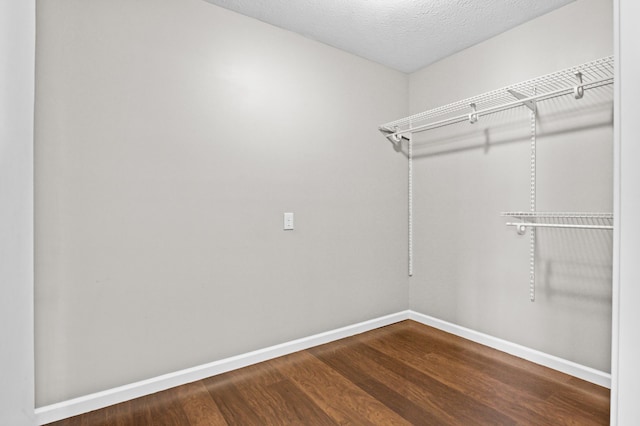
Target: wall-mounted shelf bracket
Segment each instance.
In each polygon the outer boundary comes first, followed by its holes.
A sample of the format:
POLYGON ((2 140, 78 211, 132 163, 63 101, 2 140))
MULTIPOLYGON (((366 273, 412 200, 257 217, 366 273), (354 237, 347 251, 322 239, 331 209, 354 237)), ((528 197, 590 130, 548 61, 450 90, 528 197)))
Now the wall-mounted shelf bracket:
POLYGON ((536 103, 535 99, 529 99, 529 97, 512 89, 507 89, 508 92, 515 98, 519 100, 523 100, 523 105, 530 109, 533 113, 536 113, 536 103))
POLYGON ((392 144, 396 152, 398 152, 402 149, 401 143, 403 139, 408 140, 408 138, 402 134, 398 133, 398 128, 396 127, 392 129, 385 127, 380 127, 379 130, 392 144))

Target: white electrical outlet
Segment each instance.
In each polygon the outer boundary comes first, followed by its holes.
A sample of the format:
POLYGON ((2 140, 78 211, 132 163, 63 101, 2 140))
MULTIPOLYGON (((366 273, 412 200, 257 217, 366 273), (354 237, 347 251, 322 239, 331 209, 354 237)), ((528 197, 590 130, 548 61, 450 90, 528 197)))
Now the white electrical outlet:
POLYGON ((293 230, 294 228, 294 213, 292 212, 285 212, 284 215, 284 224, 283 229, 286 230, 293 230))

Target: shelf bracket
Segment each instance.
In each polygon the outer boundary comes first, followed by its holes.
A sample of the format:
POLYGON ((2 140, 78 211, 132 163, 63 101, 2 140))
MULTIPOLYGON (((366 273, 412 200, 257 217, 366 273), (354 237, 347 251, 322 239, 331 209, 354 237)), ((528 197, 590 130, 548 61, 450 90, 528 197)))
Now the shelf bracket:
MULTIPOLYGON (((526 99, 529 97, 516 91, 512 89, 508 89, 507 92, 509 92, 512 96, 518 100, 526 99)), ((523 102, 524 106, 525 106, 530 109, 533 113, 536 113, 536 105, 535 100, 529 100, 523 102)))
POLYGON ((397 127, 393 129, 386 127, 380 127, 379 130, 392 144, 396 152, 400 152, 402 147, 401 144, 403 139, 408 140, 408 138, 403 135, 397 134, 398 130, 397 127))

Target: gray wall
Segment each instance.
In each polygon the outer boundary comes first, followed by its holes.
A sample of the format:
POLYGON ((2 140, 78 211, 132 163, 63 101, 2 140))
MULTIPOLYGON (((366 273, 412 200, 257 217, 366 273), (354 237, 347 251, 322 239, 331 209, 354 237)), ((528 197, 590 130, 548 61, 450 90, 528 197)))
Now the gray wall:
POLYGON ((408 76, 340 51, 197 0, 47 0, 38 2, 36 141, 36 404, 41 406, 227 357, 406 309, 408 298, 406 271, 406 191, 401 179, 406 173, 406 161, 381 139, 376 125, 407 114, 408 76), (296 230, 282 231, 282 212, 295 211, 296 230))
MULTIPOLYGON (((425 147, 428 139, 416 140, 416 274, 409 286, 406 274, 406 161, 375 131, 379 123, 613 53, 610 0, 581 0, 408 76, 197 0, 117 1, 46 0, 38 3, 36 142, 36 404, 40 406, 189 367, 397 311, 411 309, 606 371, 610 366, 611 286, 611 234, 575 232, 540 234, 537 302, 528 301, 528 241, 504 225, 501 210, 528 210, 528 114, 524 111, 436 135, 449 141, 435 149, 425 147), (296 212, 296 231, 281 230, 283 211, 296 212)), ((612 210, 611 110, 597 107, 589 115, 562 121, 542 112, 539 141, 539 210, 612 210)))
POLYGON ((35 1, 13 0, 0 0, 0 263, 0 424, 19 426, 34 424, 33 309, 33 123, 35 36, 35 1))
MULTIPOLYGON (((410 287, 411 309, 604 371, 610 371, 611 331, 611 266, 612 235, 610 231, 538 230, 537 298, 533 304, 528 299, 528 237, 518 237, 513 229, 505 226, 500 211, 529 211, 529 111, 523 108, 504 115, 484 119, 472 126, 467 124, 419 136, 416 141, 415 182, 415 274, 410 287), (426 144, 434 141, 447 141, 433 149, 426 144)), ((612 2, 608 0, 580 0, 410 75, 410 109, 413 113, 612 54, 612 2)), ((539 211, 612 211, 613 161, 611 105, 598 105, 598 95, 588 93, 582 101, 590 111, 584 115, 559 117, 541 104, 538 132, 538 169, 537 206, 539 211)))

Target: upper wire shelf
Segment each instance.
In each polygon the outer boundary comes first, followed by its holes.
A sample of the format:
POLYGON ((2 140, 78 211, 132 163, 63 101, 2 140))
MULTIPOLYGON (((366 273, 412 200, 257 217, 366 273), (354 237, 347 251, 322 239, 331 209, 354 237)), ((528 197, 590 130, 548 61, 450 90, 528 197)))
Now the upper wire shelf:
POLYGON ((535 109, 535 102, 572 94, 577 99, 581 99, 586 90, 612 84, 614 77, 614 61, 613 56, 609 56, 509 86, 406 117, 382 125, 378 128, 392 143, 396 144, 401 141, 403 136, 466 121, 474 124, 480 117, 524 105, 531 109, 535 109))

